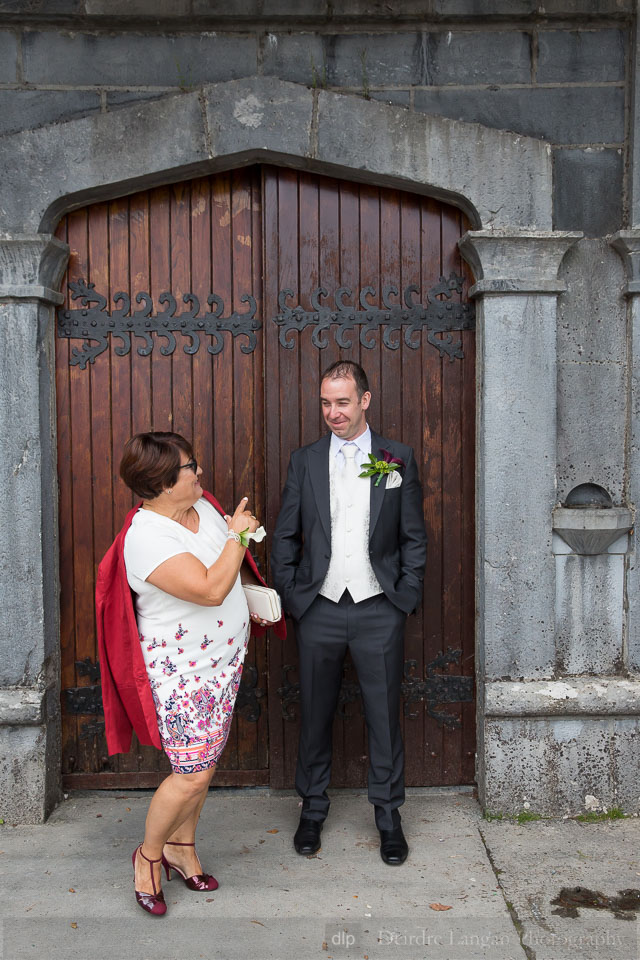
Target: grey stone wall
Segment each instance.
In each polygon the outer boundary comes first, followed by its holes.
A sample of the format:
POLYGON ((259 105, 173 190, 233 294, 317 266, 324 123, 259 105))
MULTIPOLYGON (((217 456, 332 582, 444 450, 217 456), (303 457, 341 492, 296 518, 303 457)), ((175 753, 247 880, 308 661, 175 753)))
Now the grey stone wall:
POLYGON ((473 122, 547 140, 552 144, 555 169, 554 228, 584 231, 587 236, 603 236, 625 225, 625 199, 630 191, 625 161, 630 136, 632 0, 564 0, 540 5, 529 0, 431 0, 430 4, 409 0, 393 4, 393 18, 386 3, 354 0, 343 4, 314 0, 301 2, 184 0, 178 2, 75 0, 0 2, 0 134, 119 107, 123 103, 197 88, 201 84, 259 74, 386 101, 416 111, 473 122))
POLYGON ((338 163, 340 175, 375 179, 379 172, 464 195, 487 231, 474 234, 473 244, 492 253, 475 268, 479 323, 480 388, 478 507, 479 684, 478 775, 483 803, 495 810, 578 811, 586 793, 637 810, 639 615, 635 545, 623 538, 598 557, 577 556, 552 531, 552 508, 579 482, 601 483, 617 503, 638 504, 638 281, 627 290, 634 298, 630 327, 621 259, 603 238, 621 226, 638 224, 640 182, 636 117, 635 0, 545 0, 543 15, 538 0, 398 0, 391 21, 388 2, 297 0, 0 0, 0 149, 5 156, 0 225, 7 254, 0 261, 0 311, 8 336, 0 383, 20 416, 4 432, 13 438, 5 472, 6 503, 19 518, 22 533, 0 557, 5 583, 21 572, 19 588, 8 599, 6 624, 18 624, 30 639, 16 644, 6 628, 0 686, 0 737, 25 763, 0 768, 0 782, 15 783, 13 819, 41 819, 55 800, 57 785, 57 629, 55 504, 48 325, 56 299, 57 271, 26 270, 35 233, 52 227, 70 192, 92 200, 123 178, 145 183, 208 168, 220 157, 252 149, 284 153, 307 163, 338 163), (553 163, 553 227, 584 232, 587 238, 573 244, 555 280, 563 249, 545 266, 544 252, 559 236, 501 237, 495 226, 549 227, 549 154, 553 163), (444 131, 424 113, 511 131, 515 137, 472 126, 444 131), (133 101, 163 100, 128 111, 133 101), (505 170, 496 192, 496 168, 505 170), (63 127, 57 121, 86 118, 63 127))

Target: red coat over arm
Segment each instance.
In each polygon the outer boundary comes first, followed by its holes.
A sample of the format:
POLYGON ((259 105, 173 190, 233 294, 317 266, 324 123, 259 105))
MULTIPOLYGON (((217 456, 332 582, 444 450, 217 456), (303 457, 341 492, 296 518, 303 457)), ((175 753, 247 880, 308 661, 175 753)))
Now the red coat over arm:
MULTIPOLYGON (((96 592, 97 633, 107 745, 109 755, 129 752, 131 745, 131 734, 135 732, 141 744, 161 748, 155 708, 139 638, 133 595, 128 583, 124 559, 124 539, 136 512, 140 507, 139 503, 127 515, 123 526, 99 565, 96 592)), ((259 582, 264 583, 251 554, 247 550, 245 558, 259 582)), ((224 516, 224 511, 215 498, 205 491, 202 496, 224 516)), ((273 629, 280 638, 286 637, 284 616, 273 629)), ((252 624, 253 636, 262 636, 267 629, 252 624)))

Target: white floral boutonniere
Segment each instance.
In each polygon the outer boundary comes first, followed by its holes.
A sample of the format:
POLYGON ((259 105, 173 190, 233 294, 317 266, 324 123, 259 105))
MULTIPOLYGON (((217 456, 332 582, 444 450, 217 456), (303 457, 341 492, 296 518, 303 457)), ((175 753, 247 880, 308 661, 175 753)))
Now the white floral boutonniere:
POLYGON ((394 458, 389 451, 381 450, 382 460, 377 460, 374 454, 369 454, 369 462, 358 476, 364 478, 376 476, 375 486, 378 486, 383 476, 386 476, 386 488, 393 488, 401 485, 403 479, 398 472, 399 468, 405 466, 404 460, 398 458, 394 458))

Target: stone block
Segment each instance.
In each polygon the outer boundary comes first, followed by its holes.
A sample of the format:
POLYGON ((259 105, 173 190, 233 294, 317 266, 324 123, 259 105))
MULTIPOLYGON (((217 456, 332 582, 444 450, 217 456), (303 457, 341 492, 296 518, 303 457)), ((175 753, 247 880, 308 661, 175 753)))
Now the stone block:
POLYGON ((559 82, 611 82, 624 80, 627 34, 621 29, 601 29, 597 30, 541 30, 538 35, 538 55, 537 78, 538 83, 559 82))
POLYGON ((624 557, 619 555, 583 556, 556 556, 556 622, 557 670, 560 675, 613 675, 623 673, 622 637, 624 605, 624 557))
POLYGON ((364 90, 371 86, 414 84, 423 82, 422 43, 421 35, 413 31, 381 34, 293 35, 273 34, 267 37, 264 50, 264 73, 312 85, 314 73, 318 76, 317 86, 322 86, 326 76, 326 85, 364 90))
POLYGON ((261 150, 270 150, 301 157, 309 154, 313 108, 313 96, 311 90, 291 84, 282 85, 277 81, 266 77, 249 81, 239 81, 224 85, 220 88, 213 87, 208 91, 207 104, 207 115, 214 157, 254 150, 258 139, 261 150), (283 112, 287 118, 286 138, 282 134, 282 120, 283 112))
POLYGON ((555 329, 555 306, 550 297, 487 297, 482 304, 484 326, 493 332, 484 340, 484 370, 480 389, 484 414, 484 436, 479 439, 478 469, 483 475, 483 504, 484 527, 480 547, 484 593, 484 609, 480 613, 484 623, 485 673, 488 678, 541 679, 552 675, 555 650, 554 596, 555 584, 554 560, 551 554, 551 511, 555 496, 553 462, 555 458, 555 379, 554 352, 546 348, 545 340, 555 329), (534 407, 526 400, 535 392, 538 400, 534 407))
POLYGON ((627 362, 627 326, 626 303, 621 290, 625 280, 622 260, 604 239, 584 239, 577 242, 567 253, 560 268, 560 276, 568 289, 559 296, 557 346, 559 362, 627 362))
MULTIPOLYGON (((533 0, 484 0, 480 3, 476 0, 402 0, 398 0, 392 6, 393 16, 416 16, 422 19, 427 15, 448 20, 455 17, 488 19, 495 16, 503 18, 507 16, 512 17, 530 14, 534 6, 533 0)), ((350 0, 348 7, 350 16, 369 17, 389 17, 390 6, 387 0, 350 0)))
POLYGON ((37 302, 0 302, 0 327, 12 333, 0 355, 0 435, 2 439, 3 454, 0 472, 3 494, 0 510, 0 529, 12 532, 0 540, 0 595, 3 613, 0 622, 0 686, 9 687, 36 683, 45 659, 43 581, 41 541, 42 533, 41 497, 40 382, 41 318, 37 302))
POLYGON ((60 208, 54 205, 59 197, 89 190, 91 199, 83 197, 84 204, 101 195, 114 183, 121 185, 132 179, 150 185, 170 180, 170 171, 179 168, 183 177, 184 171, 207 161, 210 157, 205 130, 202 107, 197 93, 184 93, 57 125, 53 125, 0 138, 0 159, 4 172, 0 195, 0 220, 4 221, 5 229, 23 233, 49 229, 57 222, 60 208), (31 195, 31 204, 25 204, 23 198, 31 195), (127 144, 127 150, 117 149, 120 144, 127 144), (46 210, 48 219, 43 220, 46 210))
POLYGON ((18 90, 0 90, 0 135, 19 131, 90 114, 100 110, 100 93, 80 91, 18 90))
POLYGON ((113 17, 117 16, 165 18, 188 16, 191 12, 191 0, 84 0, 85 9, 88 16, 106 16, 113 17))
POLYGON ((264 73, 285 79, 316 86, 345 87, 365 90, 374 85, 418 84, 426 85, 529 82, 531 78, 529 34, 516 32, 478 33, 469 31, 420 33, 406 31, 392 34, 342 34, 336 35, 271 33, 266 38, 264 54, 264 73))
POLYGON ((0 725, 0 795, 2 799, 2 817, 6 824, 36 824, 44 821, 59 798, 59 757, 53 756, 46 726, 20 726, 0 725))
MULTIPOLYGON (((263 15, 267 17, 284 17, 323 16, 327 14, 329 5, 328 0, 296 0, 295 4, 291 5, 291 0, 262 0, 259 6, 263 15)), ((204 3, 209 2, 209 0, 196 0, 196 3, 204 3)))
POLYGON ((136 102, 147 100, 154 100, 166 96, 167 91, 159 89, 157 90, 133 90, 111 91, 107 91, 107 107, 111 108, 130 104, 136 102))
POLYGON ((0 82, 6 83, 16 82, 17 76, 17 34, 3 30, 0 33, 0 82))
POLYGON ((613 87, 569 87, 505 89, 489 87, 484 90, 470 89, 440 90, 416 89, 414 96, 415 109, 423 112, 481 124, 559 143, 621 143, 624 139, 624 90, 613 87))
POLYGON ((428 184, 432 190, 456 194, 472 205, 472 221, 497 228, 510 224, 535 225, 539 230, 548 228, 549 195, 546 169, 550 159, 547 146, 541 142, 485 130, 476 126, 443 122, 437 117, 423 117, 405 110, 325 91, 318 91, 317 146, 313 156, 322 162, 344 168, 344 175, 353 178, 355 170, 361 171, 361 176, 385 174, 394 178, 399 186, 406 182, 406 189, 415 189, 415 184, 428 184), (515 150, 522 153, 515 162, 515 150))
POLYGON ((623 217, 622 202, 624 167, 622 149, 587 148, 583 149, 554 149, 554 187, 553 191, 554 225, 556 229, 580 229, 588 237, 604 236, 614 232, 621 227, 623 217))
POLYGON ((638 740, 640 733, 640 723, 638 717, 621 717, 614 720, 614 734, 611 751, 613 772, 615 805, 620 807, 626 812, 638 811, 640 804, 640 750, 638 750, 638 740))
POLYGON ((408 90, 380 90, 370 92, 370 99, 379 101, 391 105, 403 106, 408 108, 410 104, 410 94, 408 90))
POLYGON ((581 483, 597 483, 607 490, 615 503, 622 503, 624 488, 626 390, 625 385, 626 375, 624 363, 559 363, 558 368, 558 500, 562 503, 573 487, 581 483))
POLYGON ((257 43, 256 37, 222 36, 211 33, 174 36, 150 34, 103 34, 81 33, 65 34, 54 32, 28 31, 23 36, 24 77, 29 83, 93 85, 156 85, 189 90, 200 84, 235 78, 256 73, 257 43))
POLYGON ((531 79, 531 36, 527 33, 516 31, 448 31, 425 33, 421 38, 420 50, 421 84, 428 86, 476 84, 487 83, 496 84, 529 83, 531 79))
POLYGON ((637 785, 638 765, 637 737, 640 733, 640 717, 606 718, 572 717, 571 718, 491 719, 485 722, 485 757, 486 771, 484 804, 489 811, 516 814, 525 809, 545 815, 578 814, 586 810, 586 796, 596 797, 601 807, 621 806, 626 813, 637 813, 640 809, 640 792, 637 785))
POLYGON ((2 13, 18 13, 24 21, 39 19, 44 15, 49 16, 65 16, 85 13, 85 6, 86 0, 27 0, 2 0, 1 9, 2 13))
POLYGON ((327 38, 315 33, 300 33, 290 34, 269 32, 264 40, 263 63, 263 71, 266 76, 275 76, 281 79, 303 84, 312 87, 326 87, 329 83, 329 72, 327 47, 334 38, 327 38))

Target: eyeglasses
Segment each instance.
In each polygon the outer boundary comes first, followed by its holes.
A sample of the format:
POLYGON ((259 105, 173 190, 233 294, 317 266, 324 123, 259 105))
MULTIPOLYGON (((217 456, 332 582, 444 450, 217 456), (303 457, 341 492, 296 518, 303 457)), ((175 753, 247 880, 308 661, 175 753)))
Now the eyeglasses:
POLYGON ((198 466, 197 461, 194 459, 182 465, 179 469, 183 469, 188 468, 193 470, 194 474, 197 474, 198 466))

